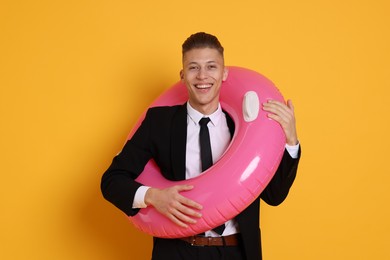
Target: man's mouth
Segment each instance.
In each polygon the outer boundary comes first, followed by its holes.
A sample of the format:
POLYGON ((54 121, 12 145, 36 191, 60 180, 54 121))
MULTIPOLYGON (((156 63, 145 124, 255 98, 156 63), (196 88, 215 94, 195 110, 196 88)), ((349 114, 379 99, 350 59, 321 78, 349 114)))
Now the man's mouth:
POLYGON ((194 86, 198 89, 206 89, 211 88, 213 84, 195 84, 194 86))

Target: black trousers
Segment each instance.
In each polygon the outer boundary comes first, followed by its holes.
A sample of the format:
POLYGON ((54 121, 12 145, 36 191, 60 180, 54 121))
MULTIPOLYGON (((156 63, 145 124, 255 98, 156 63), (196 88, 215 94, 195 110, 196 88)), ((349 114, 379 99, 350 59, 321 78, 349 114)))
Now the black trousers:
POLYGON ((186 242, 179 239, 172 239, 154 238, 154 243, 152 255, 152 260, 245 260, 244 254, 242 249, 242 245, 234 246, 193 246, 186 242))

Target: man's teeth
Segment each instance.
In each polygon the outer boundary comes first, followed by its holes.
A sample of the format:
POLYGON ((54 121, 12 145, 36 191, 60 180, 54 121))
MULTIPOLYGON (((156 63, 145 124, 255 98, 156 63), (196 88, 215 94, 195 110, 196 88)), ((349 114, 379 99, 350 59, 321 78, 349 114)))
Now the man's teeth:
POLYGON ((201 89, 205 89, 210 87, 212 86, 208 84, 206 85, 196 85, 197 88, 201 89))

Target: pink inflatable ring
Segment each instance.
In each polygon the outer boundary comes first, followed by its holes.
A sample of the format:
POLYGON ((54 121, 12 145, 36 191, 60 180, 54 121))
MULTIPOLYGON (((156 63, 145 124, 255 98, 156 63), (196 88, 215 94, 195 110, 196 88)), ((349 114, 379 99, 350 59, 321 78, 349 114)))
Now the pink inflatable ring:
MULTIPOLYGON (((194 185, 194 190, 183 192, 185 196, 198 202, 203 206, 201 219, 187 228, 179 227, 152 207, 143 208, 134 216, 129 218, 138 229, 153 236, 167 238, 186 237, 209 230, 233 218, 241 212, 257 198, 267 185, 275 173, 283 154, 285 145, 285 136, 283 130, 277 122, 268 118, 266 112, 261 109, 261 104, 269 99, 284 101, 283 97, 271 81, 256 72, 247 69, 236 67, 229 67, 229 72, 227 80, 223 82, 220 94, 220 102, 222 107, 231 117, 235 124, 235 132, 229 147, 219 161, 200 176, 188 180, 172 182, 162 177, 157 166, 152 160, 148 162, 143 172, 136 180, 143 184, 151 187, 162 188, 180 184, 194 185)), ((179 81, 154 101, 151 107, 182 104, 188 100, 186 87, 179 81)), ((130 138, 143 119, 144 114, 128 137, 130 138)))

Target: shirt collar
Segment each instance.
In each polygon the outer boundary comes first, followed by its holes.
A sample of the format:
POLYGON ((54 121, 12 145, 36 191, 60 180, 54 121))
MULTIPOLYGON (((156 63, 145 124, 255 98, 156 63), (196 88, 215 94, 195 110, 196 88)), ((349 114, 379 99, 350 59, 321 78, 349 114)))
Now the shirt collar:
POLYGON ((220 103, 218 106, 217 110, 213 113, 209 115, 204 115, 192 107, 188 101, 187 104, 187 112, 190 119, 197 125, 202 117, 209 117, 212 124, 216 126, 217 125, 218 125, 220 121, 223 114, 220 103))

